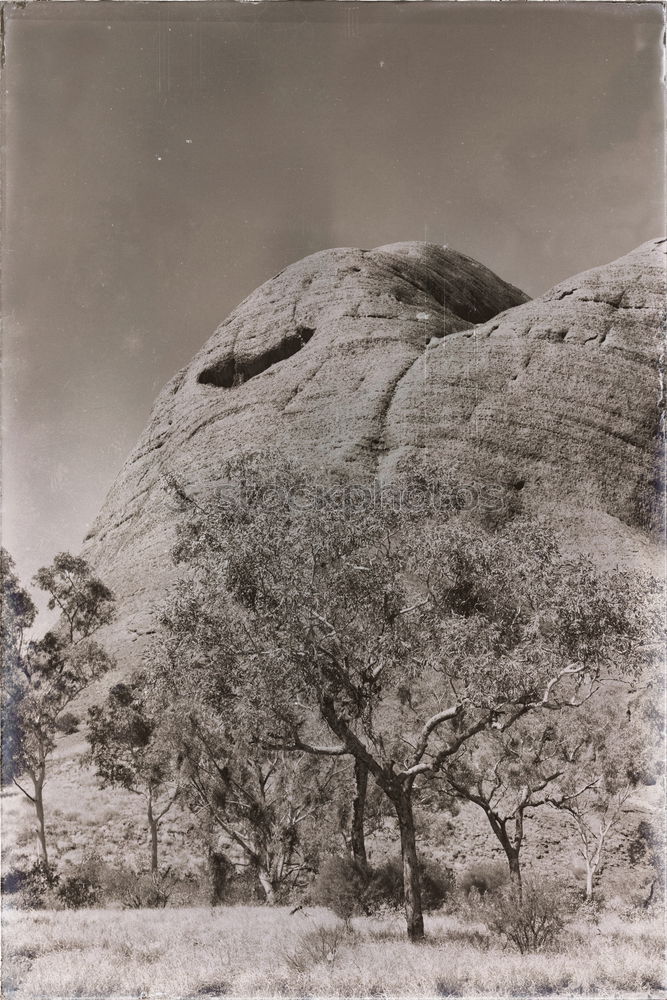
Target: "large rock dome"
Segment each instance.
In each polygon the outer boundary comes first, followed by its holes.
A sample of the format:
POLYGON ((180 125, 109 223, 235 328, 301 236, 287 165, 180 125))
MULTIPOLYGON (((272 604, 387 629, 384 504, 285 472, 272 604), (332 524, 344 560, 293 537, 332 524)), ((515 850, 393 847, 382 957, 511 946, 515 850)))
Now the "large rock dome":
POLYGON ((656 550, 646 529, 655 490, 661 387, 659 364, 664 319, 665 241, 655 239, 615 262, 568 279, 534 301, 480 264, 448 248, 426 243, 399 243, 373 250, 337 249, 317 253, 285 269, 249 296, 222 324, 188 365, 160 393, 144 433, 123 467, 85 543, 83 553, 118 595, 119 617, 105 638, 123 667, 138 656, 142 637, 154 628, 154 614, 173 576, 170 554, 177 514, 163 491, 166 475, 174 475, 196 494, 219 485, 225 460, 244 452, 270 447, 359 481, 390 480, 413 462, 420 461, 451 481, 496 481, 521 493, 523 505, 554 521, 571 540, 622 561, 653 562, 656 550))

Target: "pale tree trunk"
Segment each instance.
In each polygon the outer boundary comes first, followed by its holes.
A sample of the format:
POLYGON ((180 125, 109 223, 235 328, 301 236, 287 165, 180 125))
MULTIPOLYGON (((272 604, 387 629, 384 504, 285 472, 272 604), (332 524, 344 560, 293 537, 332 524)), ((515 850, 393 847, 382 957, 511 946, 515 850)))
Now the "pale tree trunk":
POLYGON ((591 900, 593 896, 593 882, 595 870, 591 863, 586 858, 586 889, 585 894, 587 900, 591 900))
POLYGON ((586 868, 586 901, 592 900, 594 893, 594 881, 596 873, 600 864, 607 830, 601 822, 599 833, 595 845, 595 849, 592 854, 584 853, 586 868))
POLYGON ((411 796, 411 789, 400 791, 398 798, 394 801, 399 825, 403 868, 404 902, 408 936, 413 943, 424 939, 424 925, 422 909, 420 879, 411 796))
POLYGON ((590 902, 594 895, 594 879, 600 865, 607 835, 620 809, 621 806, 607 822, 601 819, 597 833, 587 824, 584 816, 571 812, 577 826, 581 842, 581 852, 586 868, 586 880, 585 899, 590 902))
POLYGON ((365 842, 364 817, 368 778, 368 766, 356 757, 354 763, 355 787, 355 793, 353 801, 353 808, 350 843, 353 859, 363 868, 367 868, 367 858, 365 842))
POLYGON ((259 881, 265 894, 267 904, 273 906, 276 902, 276 891, 275 886, 270 874, 262 868, 259 868, 257 873, 259 881))

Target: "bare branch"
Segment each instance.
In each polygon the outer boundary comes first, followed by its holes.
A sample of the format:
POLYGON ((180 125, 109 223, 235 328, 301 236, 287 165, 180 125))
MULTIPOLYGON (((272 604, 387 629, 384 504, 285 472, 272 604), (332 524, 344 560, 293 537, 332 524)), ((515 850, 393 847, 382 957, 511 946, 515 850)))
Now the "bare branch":
POLYGON ((17 778, 12 778, 13 783, 31 802, 35 803, 36 800, 34 796, 29 793, 16 779, 17 778))

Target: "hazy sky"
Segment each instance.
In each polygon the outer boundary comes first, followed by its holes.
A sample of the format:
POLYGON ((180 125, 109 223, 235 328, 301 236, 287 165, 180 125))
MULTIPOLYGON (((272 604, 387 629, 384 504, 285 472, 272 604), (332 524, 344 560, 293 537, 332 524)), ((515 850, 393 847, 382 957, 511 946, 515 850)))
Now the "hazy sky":
POLYGON ((290 0, 265 4, 51 3, 6 10, 5 141, 5 208, 2 280, 5 366, 3 388, 4 538, 25 580, 60 549, 77 550, 164 382, 188 360, 240 299, 287 264, 327 246, 373 246, 412 238, 444 242, 477 258, 534 296, 572 273, 613 259, 663 230, 661 63, 662 10, 658 4, 343 3, 290 0))

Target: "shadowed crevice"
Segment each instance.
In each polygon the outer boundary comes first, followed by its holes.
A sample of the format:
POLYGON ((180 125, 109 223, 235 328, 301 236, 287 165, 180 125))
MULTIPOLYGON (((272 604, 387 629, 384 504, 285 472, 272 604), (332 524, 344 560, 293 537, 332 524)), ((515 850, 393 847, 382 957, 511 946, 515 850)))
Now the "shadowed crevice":
POLYGON ((292 357, 307 344, 315 333, 315 328, 299 325, 294 334, 285 338, 281 343, 246 361, 232 357, 218 362, 200 372, 197 378, 198 383, 228 389, 237 387, 265 371, 273 365, 292 357))

